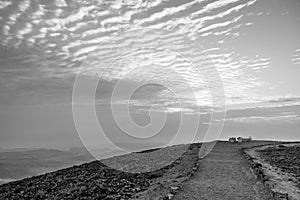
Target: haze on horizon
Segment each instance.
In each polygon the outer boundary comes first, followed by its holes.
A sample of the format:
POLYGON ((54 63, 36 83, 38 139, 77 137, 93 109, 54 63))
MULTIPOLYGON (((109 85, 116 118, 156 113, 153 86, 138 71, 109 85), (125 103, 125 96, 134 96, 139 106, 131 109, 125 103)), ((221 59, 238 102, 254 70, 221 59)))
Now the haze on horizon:
MULTIPOLYGON (((300 2, 296 0, 281 1, 275 0, 161 0, 145 1, 141 0, 75 1, 70 0, 38 1, 29 0, 13 1, 0 1, 0 144, 0 148, 32 147, 53 148, 68 148, 82 145, 74 123, 72 111, 72 94, 74 81, 80 67, 84 68, 84 76, 90 81, 102 74, 95 97, 97 115, 106 134, 121 132, 110 114, 112 104, 117 108, 129 102, 131 116, 138 125, 145 126, 150 122, 149 112, 156 114, 166 114, 167 118, 161 137, 150 142, 160 142, 169 140, 180 124, 180 113, 188 118, 200 114, 200 125, 195 141, 201 141, 209 125, 215 123, 210 121, 212 112, 218 113, 218 108, 212 105, 210 90, 217 89, 217 85, 207 86, 204 79, 198 76, 189 60, 202 70, 208 71, 213 67, 218 71, 224 88, 226 115, 220 139, 226 139, 231 136, 251 136, 255 139, 288 140, 300 140, 300 25, 300 2), (107 69, 103 64, 110 62, 130 49, 134 49, 133 56, 107 69), (128 88, 143 85, 131 97, 130 102, 123 92, 128 88), (123 89, 117 94, 115 101, 111 102, 114 86, 121 80, 123 89), (135 51, 134 45, 139 46, 148 45, 154 48, 135 51), (97 65, 89 59, 91 54, 98 56, 97 65), (167 87, 171 85, 181 103, 167 87), (169 49, 177 51, 168 53, 160 49, 169 49), (187 92, 190 88, 194 91, 193 95, 187 92), (161 84, 146 84, 153 81, 161 84)), ((82 94, 82 104, 78 105, 84 114, 91 105, 85 102, 85 94, 82 94)), ((91 139, 95 146, 106 142, 91 139)), ((183 136, 177 140, 183 143, 190 142, 183 136)), ((82 116, 88 125, 90 120, 89 115, 82 116)), ((185 131, 188 136, 191 132, 187 123, 185 131)), ((149 134, 144 131, 140 136, 149 134)), ((118 142, 127 142, 122 139, 118 142)))

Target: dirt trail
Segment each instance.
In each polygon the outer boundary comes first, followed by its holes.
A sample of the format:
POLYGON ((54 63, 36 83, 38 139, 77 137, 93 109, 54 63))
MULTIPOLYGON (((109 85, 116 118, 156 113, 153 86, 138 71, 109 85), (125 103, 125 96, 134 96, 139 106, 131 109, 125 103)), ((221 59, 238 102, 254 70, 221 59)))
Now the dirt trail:
POLYGON ((218 142, 210 154, 200 161, 198 170, 194 176, 187 182, 183 186, 181 191, 175 196, 174 200, 189 200, 193 199, 202 200, 269 200, 273 199, 267 194, 261 182, 255 181, 255 177, 251 174, 250 169, 246 159, 239 153, 239 149, 249 144, 230 144, 226 142, 218 142))

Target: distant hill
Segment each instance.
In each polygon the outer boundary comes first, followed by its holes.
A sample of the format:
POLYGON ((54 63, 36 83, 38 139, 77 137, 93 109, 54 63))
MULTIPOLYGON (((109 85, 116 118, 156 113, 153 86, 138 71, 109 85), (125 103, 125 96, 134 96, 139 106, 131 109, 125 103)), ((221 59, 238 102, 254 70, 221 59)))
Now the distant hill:
MULTIPOLYGON (((68 167, 88 162, 96 159, 83 147, 74 147, 67 150, 48 149, 34 148, 14 148, 10 149, 0 148, 0 184, 28 177, 34 176, 68 167)), ((107 158, 118 155, 124 154, 124 152, 112 149, 105 146, 94 150, 94 153, 97 152, 97 157, 102 159, 107 158)))
POLYGON ((93 157, 88 154, 81 154, 74 152, 50 149, 17 149, 5 150, 3 148, 1 153, 0 151, 0 183, 8 181, 11 179, 19 179, 36 175, 60 169, 77 164, 79 164, 93 160, 93 157))

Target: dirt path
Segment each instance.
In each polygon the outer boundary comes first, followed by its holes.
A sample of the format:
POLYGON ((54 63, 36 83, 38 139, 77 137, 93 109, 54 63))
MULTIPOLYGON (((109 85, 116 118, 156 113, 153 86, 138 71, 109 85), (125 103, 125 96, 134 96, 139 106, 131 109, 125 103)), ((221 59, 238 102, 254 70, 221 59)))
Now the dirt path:
POLYGON ((256 181, 254 176, 251 174, 249 166, 246 160, 239 152, 239 149, 245 145, 237 144, 230 144, 226 142, 218 142, 210 154, 202 160, 200 160, 200 165, 199 169, 191 179, 183 185, 182 190, 175 196, 174 200, 188 200, 193 199, 202 200, 271 200, 271 199, 260 182, 256 181))

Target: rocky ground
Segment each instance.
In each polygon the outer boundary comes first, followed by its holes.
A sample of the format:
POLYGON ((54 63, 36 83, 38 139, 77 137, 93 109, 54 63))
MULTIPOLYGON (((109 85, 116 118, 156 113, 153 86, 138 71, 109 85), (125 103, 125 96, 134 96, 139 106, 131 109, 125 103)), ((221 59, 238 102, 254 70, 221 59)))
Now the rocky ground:
POLYGON ((242 149, 242 152, 250 164, 253 172, 262 183, 264 183, 265 188, 267 189, 274 199, 279 200, 299 200, 300 198, 299 175, 300 171, 299 164, 300 143, 274 143, 276 144, 262 145, 256 146, 249 148, 242 149))
POLYGON ((283 145, 274 146, 261 150, 258 151, 263 159, 272 165, 280 169, 284 172, 291 174, 296 178, 296 183, 299 189, 300 189, 300 144, 295 146, 289 146, 282 144, 283 145))
MULTIPOLYGON (((184 154, 166 166, 153 171, 141 173, 133 173, 121 171, 108 167, 99 161, 95 161, 81 165, 72 167, 49 173, 5 184, 0 186, 0 199, 71 199, 115 199, 119 200, 132 199, 169 199, 177 192, 180 187, 181 183, 188 179, 194 172, 197 168, 198 164, 198 154, 201 144, 192 144, 191 146, 185 145, 186 150, 184 154)), ((136 152, 132 154, 126 155, 106 160, 104 163, 108 163, 111 165, 114 161, 118 167, 120 165, 126 165, 126 159, 138 157, 136 152)), ((139 154, 137 162, 144 160, 149 160, 149 154, 155 157, 150 162, 159 162, 163 166, 162 162, 163 158, 156 156, 155 151, 146 151, 139 154)), ((183 149, 182 145, 171 148, 165 148, 166 152, 176 149, 183 149)), ((159 148, 160 154, 164 154, 164 150, 159 148)), ((126 168, 132 170, 132 166, 126 168)))

